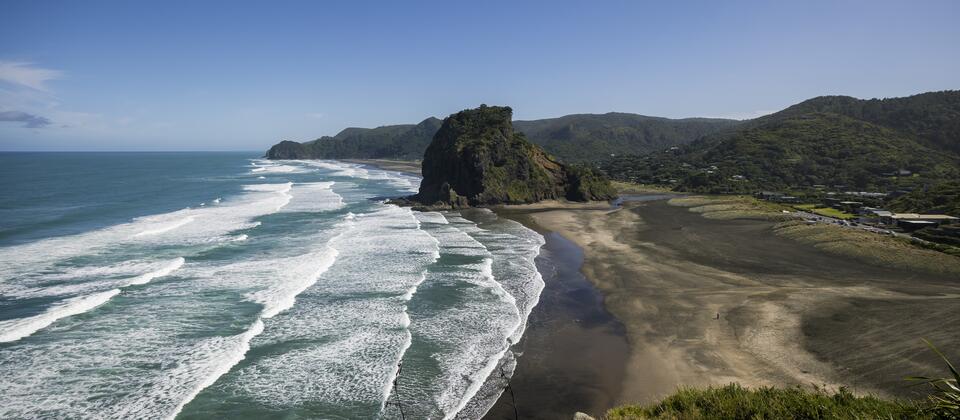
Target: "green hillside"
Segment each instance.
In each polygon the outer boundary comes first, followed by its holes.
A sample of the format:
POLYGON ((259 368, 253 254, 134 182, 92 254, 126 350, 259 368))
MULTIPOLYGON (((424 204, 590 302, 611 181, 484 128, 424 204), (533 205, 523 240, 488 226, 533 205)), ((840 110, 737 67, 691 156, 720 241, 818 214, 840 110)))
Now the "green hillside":
POLYGON ((863 100, 847 96, 826 96, 814 98, 789 107, 780 112, 754 120, 761 123, 771 120, 782 119, 817 112, 838 114, 875 124, 895 130, 932 148, 960 154, 960 91, 939 91, 919 94, 907 97, 863 100))
POLYGON ((891 210, 903 212, 938 213, 947 214, 960 217, 960 181, 955 180, 951 180, 913 191, 892 201, 890 205, 891 210))
POLYGON ((277 144, 267 152, 267 158, 290 158, 305 159, 312 158, 343 159, 352 158, 363 159, 380 158, 406 160, 414 160, 422 158, 423 152, 440 126, 441 120, 431 117, 415 125, 401 125, 383 126, 371 129, 367 128, 346 128, 333 137, 326 136, 309 142, 302 143, 304 147, 292 156, 280 155, 277 144))
POLYGON ((847 97, 819 97, 790 107, 782 111, 743 123, 734 129, 706 136, 698 141, 647 155, 621 156, 604 160, 598 165, 614 179, 649 184, 667 184, 678 190, 719 193, 744 193, 767 189, 778 190, 819 185, 862 191, 882 191, 911 190, 953 179, 960 175, 960 159, 947 148, 958 140, 953 133, 958 119, 955 104, 959 92, 937 92, 904 98, 865 101, 847 97))
MULTIPOLYGON (((514 122, 517 131, 524 133, 528 139, 564 161, 594 161, 608 157, 612 154, 642 154, 672 146, 691 142, 707 134, 714 133, 737 124, 734 120, 692 118, 677 120, 622 113, 580 114, 550 119, 514 122)), ((303 144, 303 148, 289 143, 275 145, 267 154, 268 158, 285 159, 326 158, 330 159, 369 158, 412 160, 421 159, 427 147, 440 126, 441 121, 435 118, 428 118, 419 124, 384 126, 372 129, 358 128, 349 128, 332 137, 326 136, 303 144)))
POLYGON ((697 118, 681 119, 671 119, 624 113, 608 113, 604 114, 581 114, 569 115, 557 118, 514 122, 515 129, 524 133, 528 139, 564 161, 593 161, 623 154, 643 154, 682 144, 689 143, 705 135, 714 133, 739 124, 734 120, 697 118))

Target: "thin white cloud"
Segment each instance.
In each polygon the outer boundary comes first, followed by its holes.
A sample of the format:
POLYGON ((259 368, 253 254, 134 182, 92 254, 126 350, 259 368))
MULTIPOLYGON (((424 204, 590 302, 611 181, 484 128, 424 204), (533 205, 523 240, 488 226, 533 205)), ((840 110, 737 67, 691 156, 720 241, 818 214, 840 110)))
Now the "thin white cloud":
POLYGON ((325 118, 325 114, 317 112, 313 113, 308 113, 305 115, 309 118, 314 119, 321 119, 325 118))
POLYGON ((40 91, 47 92, 46 82, 58 79, 62 77, 63 71, 35 67, 33 63, 28 62, 8 61, 0 61, 0 80, 9 83, 40 91))

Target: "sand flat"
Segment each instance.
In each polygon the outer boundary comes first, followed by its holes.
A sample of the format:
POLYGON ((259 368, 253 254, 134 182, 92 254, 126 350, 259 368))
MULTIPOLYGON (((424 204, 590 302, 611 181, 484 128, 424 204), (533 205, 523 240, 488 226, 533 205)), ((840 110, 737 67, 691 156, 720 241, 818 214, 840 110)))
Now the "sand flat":
POLYGON ((606 308, 624 324, 630 349, 625 376, 617 402, 650 402, 673 392, 679 386, 705 386, 737 382, 749 386, 765 385, 846 386, 858 392, 903 396, 916 392, 901 379, 906 375, 942 373, 940 361, 920 343, 921 336, 935 341, 954 361, 960 358, 960 279, 875 267, 773 234, 772 222, 753 220, 712 220, 662 201, 629 202, 617 211, 603 204, 544 203, 510 207, 509 212, 526 213, 539 227, 559 233, 585 250, 583 273, 603 293, 606 308))

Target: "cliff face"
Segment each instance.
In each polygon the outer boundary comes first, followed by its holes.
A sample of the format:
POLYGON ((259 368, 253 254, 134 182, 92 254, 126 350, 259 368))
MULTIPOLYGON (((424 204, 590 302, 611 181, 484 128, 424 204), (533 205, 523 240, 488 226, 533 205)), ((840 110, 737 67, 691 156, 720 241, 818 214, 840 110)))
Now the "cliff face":
POLYGON ((418 194, 410 198, 426 205, 442 204, 460 207, 493 204, 516 204, 531 203, 547 199, 565 199, 579 201, 612 199, 617 195, 606 179, 585 167, 568 167, 558 162, 539 147, 529 142, 522 133, 514 132, 511 121, 512 113, 510 107, 483 106, 479 108, 463 111, 446 118, 425 152, 422 165, 423 180, 418 194))

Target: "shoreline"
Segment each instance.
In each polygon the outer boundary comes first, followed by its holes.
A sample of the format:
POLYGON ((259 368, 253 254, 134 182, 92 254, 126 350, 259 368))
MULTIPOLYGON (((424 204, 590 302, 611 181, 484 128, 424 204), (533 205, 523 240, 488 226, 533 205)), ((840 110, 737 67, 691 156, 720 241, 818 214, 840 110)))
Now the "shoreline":
POLYGON ((628 351, 624 327, 602 304, 603 297, 581 272, 585 254, 581 248, 558 233, 543 228, 525 214, 512 212, 508 207, 496 210, 498 216, 518 222, 544 236, 545 242, 537 259, 537 266, 545 282, 539 303, 527 319, 527 330, 519 343, 511 349, 516 355, 517 364, 509 383, 514 393, 504 392, 483 418, 488 419, 514 418, 515 409, 520 418, 566 418, 578 411, 600 414, 614 404, 613 396, 619 394, 628 351))
MULTIPOLYGON (((919 340, 928 337, 956 361, 960 334, 960 313, 952 309, 960 302, 960 283, 954 279, 872 265, 834 254, 773 233, 774 222, 761 220, 715 220, 670 204, 661 196, 648 201, 628 201, 619 210, 602 203, 543 203, 493 208, 498 214, 562 236, 584 250, 583 274, 603 296, 602 306, 624 325, 629 348, 620 393, 611 397, 612 405, 654 402, 684 386, 702 387, 736 382, 746 386, 821 386, 834 390, 844 385, 858 393, 911 398, 925 390, 909 388, 902 378, 909 375, 935 375, 942 370, 941 363, 919 340)), ((520 358, 518 373, 528 361, 520 358)))

